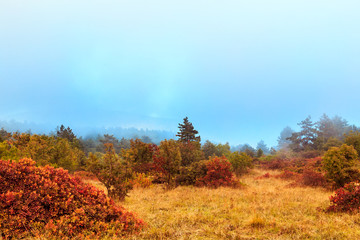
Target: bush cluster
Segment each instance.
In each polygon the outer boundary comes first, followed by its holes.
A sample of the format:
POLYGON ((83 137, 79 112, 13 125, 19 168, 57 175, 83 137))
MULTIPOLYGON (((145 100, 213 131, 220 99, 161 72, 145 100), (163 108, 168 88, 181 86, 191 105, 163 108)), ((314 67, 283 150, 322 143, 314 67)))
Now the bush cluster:
POLYGON ((322 157, 307 158, 293 157, 294 158, 284 159, 274 158, 267 161, 261 162, 262 167, 266 169, 283 170, 280 174, 273 176, 278 178, 285 179, 294 180, 295 182, 291 186, 298 186, 323 187, 327 187, 329 185, 324 173, 322 171, 322 157))
POLYGON ((148 188, 152 186, 152 177, 143 173, 135 173, 132 179, 130 180, 130 184, 135 188, 148 188))
POLYGON ((357 151, 351 146, 344 144, 339 147, 333 147, 328 150, 325 154, 323 159, 322 166, 323 169, 326 173, 326 178, 333 182, 335 187, 341 187, 348 183, 360 179, 360 174, 359 170, 356 165, 359 164, 357 151))
POLYGON ((179 185, 185 186, 190 185, 195 185, 197 180, 197 179, 202 178, 207 174, 207 167, 206 165, 207 161, 205 160, 201 160, 203 161, 193 162, 191 165, 183 167, 180 168, 180 172, 178 176, 176 178, 176 184, 179 185))
POLYGON ((231 170, 231 163, 224 157, 214 157, 209 160, 206 164, 207 171, 205 176, 197 179, 196 184, 198 186, 204 186, 213 188, 217 188, 221 186, 224 186, 235 187, 239 186, 239 182, 235 180, 233 174, 231 170))
POLYGON ((356 182, 352 182, 347 184, 343 187, 335 191, 335 195, 330 197, 331 206, 327 207, 327 211, 332 212, 359 212, 360 208, 360 183, 356 182))
POLYGON ((323 173, 317 172, 312 169, 305 169, 301 175, 297 178, 297 182, 301 185, 305 186, 318 187, 325 187, 328 185, 323 173))
POLYGON ((20 238, 29 235, 35 235, 39 232, 47 232, 54 236, 61 238, 70 238, 86 236, 99 237, 109 234, 120 236, 140 230, 144 224, 142 220, 136 218, 133 214, 118 206, 101 191, 81 182, 79 178, 73 177, 65 170, 60 168, 56 169, 48 166, 44 167, 36 167, 35 162, 29 159, 22 159, 17 162, 4 160, 0 160, 0 232, 5 239, 10 238, 20 238))
POLYGON ((297 178, 298 178, 299 174, 298 173, 287 170, 284 170, 283 172, 275 176, 275 177, 283 179, 293 179, 293 180, 297 178))

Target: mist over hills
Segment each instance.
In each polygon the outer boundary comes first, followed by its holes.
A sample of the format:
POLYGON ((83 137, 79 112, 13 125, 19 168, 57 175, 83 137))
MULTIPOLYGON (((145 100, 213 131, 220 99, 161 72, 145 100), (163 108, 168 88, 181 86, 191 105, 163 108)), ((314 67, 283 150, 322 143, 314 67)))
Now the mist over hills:
MULTIPOLYGON (((85 139, 96 139, 101 136, 105 134, 112 135, 118 139, 124 138, 127 139, 132 139, 141 138, 145 136, 149 137, 152 143, 158 144, 165 139, 176 139, 176 132, 172 131, 152 129, 148 129, 131 127, 128 128, 124 127, 97 127, 81 126, 73 125, 68 127, 70 127, 77 137, 85 139)), ((0 129, 3 128, 9 132, 28 132, 34 134, 56 134, 56 130, 61 124, 56 125, 47 123, 40 124, 32 122, 26 121, 22 122, 13 120, 8 121, 0 120, 0 129)), ((253 148, 257 146, 252 146, 247 143, 234 145, 227 142, 222 144, 229 144, 232 151, 237 151, 243 148, 247 148, 248 147, 253 148)), ((202 145, 208 140, 206 138, 202 138, 202 145)), ((210 140, 217 145, 222 142, 210 140)))
MULTIPOLYGON (((152 142, 158 144, 161 140, 175 138, 176 133, 171 131, 150 129, 145 129, 132 127, 128 128, 120 127, 97 127, 75 126, 69 126, 77 136, 86 139, 91 138, 95 139, 100 135, 107 134, 112 135, 119 139, 124 138, 128 139, 133 138, 140 138, 144 136, 148 136, 152 142)), ((23 121, 25 122, 14 121, 16 120, 6 121, 0 120, 0 128, 4 128, 6 131, 13 132, 30 132, 36 134, 55 134, 56 130, 61 124, 55 126, 51 124, 38 124, 33 122, 23 121)))

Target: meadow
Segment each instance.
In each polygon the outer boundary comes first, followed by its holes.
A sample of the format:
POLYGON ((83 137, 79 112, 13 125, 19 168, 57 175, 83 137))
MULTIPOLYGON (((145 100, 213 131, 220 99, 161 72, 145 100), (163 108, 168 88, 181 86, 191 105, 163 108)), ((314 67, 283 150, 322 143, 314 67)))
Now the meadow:
POLYGON ((346 133, 343 137, 324 139, 328 132, 318 126, 327 126, 327 121, 319 121, 316 128, 308 128, 315 125, 308 119, 301 122, 303 131, 292 134, 288 143, 278 150, 258 147, 256 151, 248 146, 232 151, 229 144, 214 144, 208 141, 201 145, 198 133, 186 117, 183 124, 179 124, 179 139, 162 140, 159 145, 144 142, 140 139, 130 139, 125 146, 112 136, 106 135, 98 139, 98 144, 90 147, 81 139, 77 139, 70 128, 60 127, 56 135, 39 135, 27 133, 9 133, 4 130, 0 131, 3 140, 0 145, 0 236, 8 239, 21 237, 33 239, 117 239, 121 237, 128 239, 360 239, 360 169, 359 154, 360 130, 355 132, 347 125, 341 130, 346 133), (310 142, 304 141, 316 131, 318 137, 310 142), (99 152, 89 151, 95 147, 99 152))
POLYGON ((360 239, 360 214, 328 213, 323 211, 329 204, 329 196, 334 193, 322 188, 300 187, 291 187, 291 182, 273 177, 260 179, 256 179, 266 173, 273 175, 280 173, 276 171, 267 171, 260 169, 253 169, 247 174, 240 178, 245 187, 237 189, 223 187, 216 189, 189 187, 181 187, 171 190, 166 190, 159 186, 155 186, 146 189, 138 188, 131 191, 125 201, 120 203, 127 209, 135 213, 147 223, 147 227, 137 235, 130 236, 129 239, 360 239))

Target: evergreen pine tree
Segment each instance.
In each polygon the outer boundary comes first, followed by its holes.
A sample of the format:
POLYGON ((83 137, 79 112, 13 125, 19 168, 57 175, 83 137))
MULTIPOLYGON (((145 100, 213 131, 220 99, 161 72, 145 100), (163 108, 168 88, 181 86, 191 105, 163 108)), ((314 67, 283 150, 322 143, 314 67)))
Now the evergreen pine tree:
POLYGON ((178 139, 183 142, 194 141, 200 142, 201 141, 200 136, 196 136, 197 133, 198 135, 198 131, 194 129, 194 128, 191 122, 188 121, 188 117, 185 117, 184 120, 183 124, 179 123, 179 127, 178 125, 179 131, 176 136, 180 138, 178 139))

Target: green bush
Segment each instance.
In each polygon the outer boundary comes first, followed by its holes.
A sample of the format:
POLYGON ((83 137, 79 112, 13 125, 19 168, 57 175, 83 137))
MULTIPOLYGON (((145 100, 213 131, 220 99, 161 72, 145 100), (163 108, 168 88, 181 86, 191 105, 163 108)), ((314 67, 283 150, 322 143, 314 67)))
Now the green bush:
POLYGON ((124 200, 127 195, 128 191, 132 189, 132 185, 130 180, 132 179, 133 175, 130 164, 126 162, 117 155, 114 150, 113 145, 114 144, 108 143, 105 144, 106 149, 106 153, 101 157, 99 157, 91 153, 90 153, 87 165, 89 171, 96 175, 97 178, 104 184, 107 189, 109 196, 120 200, 124 200))
POLYGON ((243 152, 239 153, 240 152, 234 152, 229 155, 229 160, 232 166, 232 168, 235 173, 235 174, 240 175, 247 171, 252 165, 253 158, 247 154, 243 152))
POLYGON ((190 165, 185 167, 181 167, 180 172, 180 173, 176 178, 176 184, 179 185, 195 185, 197 179, 204 177, 207 173, 206 160, 201 160, 203 161, 194 162, 190 165))
POLYGON ((333 147, 328 150, 325 154, 323 158, 322 165, 323 170, 326 172, 325 177, 334 183, 335 187, 341 187, 345 184, 357 179, 359 176, 359 172, 356 166, 358 159, 358 155, 356 151, 353 146, 348 145, 344 144, 340 147, 333 147))

